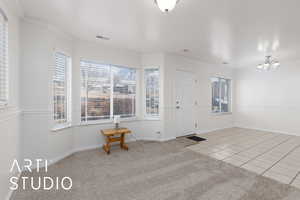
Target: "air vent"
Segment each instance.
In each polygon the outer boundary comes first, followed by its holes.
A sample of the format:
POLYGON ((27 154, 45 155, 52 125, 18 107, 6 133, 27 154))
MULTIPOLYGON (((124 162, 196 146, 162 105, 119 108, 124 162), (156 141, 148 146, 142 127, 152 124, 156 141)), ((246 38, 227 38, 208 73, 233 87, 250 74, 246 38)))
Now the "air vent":
POLYGON ((97 35, 96 37, 97 39, 106 40, 110 40, 110 38, 100 35, 97 35))

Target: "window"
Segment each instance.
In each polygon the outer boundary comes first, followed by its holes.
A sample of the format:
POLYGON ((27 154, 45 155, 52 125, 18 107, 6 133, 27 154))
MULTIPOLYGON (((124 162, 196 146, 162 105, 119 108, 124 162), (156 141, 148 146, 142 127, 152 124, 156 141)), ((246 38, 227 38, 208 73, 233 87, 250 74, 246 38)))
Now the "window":
POLYGON ((113 115, 119 115, 122 117, 134 117, 136 112, 135 110, 136 90, 136 70, 127 68, 116 67, 112 67, 113 77, 113 115))
POLYGON ((160 77, 158 68, 150 68, 144 70, 145 86, 145 101, 146 107, 145 105, 146 112, 145 110, 146 117, 159 117, 159 86, 160 88, 159 81, 160 77))
POLYGON ((67 56, 62 53, 55 53, 55 68, 53 80, 53 94, 54 106, 54 120, 56 124, 60 124, 67 123, 69 120, 69 113, 68 115, 70 104, 69 106, 70 94, 70 85, 69 81, 70 79, 68 76, 71 63, 71 58, 67 56))
POLYGON ((231 106, 230 108, 231 100, 231 80, 222 78, 217 78, 215 77, 211 79, 212 87, 212 112, 215 113, 226 113, 231 111, 231 106))
POLYGON ((1 9, 0 10, 0 106, 2 106, 7 105, 8 101, 8 23, 7 25, 8 21, 7 18, 1 9))
POLYGON ((119 115, 123 118, 134 117, 136 114, 136 70, 130 68, 101 64, 93 62, 87 61, 81 61, 81 75, 82 79, 81 88, 81 121, 92 121, 106 119, 112 119, 114 115, 119 115))

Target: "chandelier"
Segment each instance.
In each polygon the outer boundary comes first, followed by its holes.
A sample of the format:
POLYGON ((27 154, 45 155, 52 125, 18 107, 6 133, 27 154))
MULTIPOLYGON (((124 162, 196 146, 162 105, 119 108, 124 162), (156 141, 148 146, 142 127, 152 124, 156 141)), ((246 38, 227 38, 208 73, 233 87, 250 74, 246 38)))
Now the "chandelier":
POLYGON ((260 70, 268 71, 273 69, 277 69, 280 65, 280 62, 272 58, 272 56, 266 56, 264 63, 262 64, 257 65, 257 69, 260 70))
POLYGON ((174 9, 176 5, 179 1, 180 0, 154 0, 157 5, 158 5, 159 9, 163 12, 168 12, 174 9))

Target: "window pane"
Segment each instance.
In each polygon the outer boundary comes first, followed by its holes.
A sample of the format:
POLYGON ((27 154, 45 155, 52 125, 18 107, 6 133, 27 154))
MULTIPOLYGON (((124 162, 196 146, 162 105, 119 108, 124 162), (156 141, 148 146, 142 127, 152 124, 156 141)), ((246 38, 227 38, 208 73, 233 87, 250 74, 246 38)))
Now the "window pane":
POLYGON ((110 84, 110 66, 95 63, 82 61, 81 64, 82 86, 81 94, 82 106, 81 105, 82 113, 82 120, 84 121, 104 119, 110 119, 110 93, 111 89, 110 84))
POLYGON ((67 121, 67 86, 66 71, 68 63, 68 57, 63 54, 59 53, 56 53, 55 56, 55 64, 56 62, 53 80, 54 103, 54 120, 58 123, 63 123, 67 121))
POLYGON ((229 95, 230 85, 230 81, 225 79, 220 79, 221 95, 221 112, 228 112, 230 111, 229 104, 230 106, 229 100, 230 102, 229 95))
POLYGON ((220 108, 220 99, 219 94, 220 96, 220 91, 219 78, 213 78, 211 79, 212 87, 212 112, 217 113, 218 111, 219 113, 221 109, 220 108))
POLYGON ((114 88, 113 93, 113 107, 114 115, 119 115, 122 117, 131 117, 135 116, 136 110, 135 106, 136 102, 136 70, 134 69, 118 67, 112 67, 113 73, 113 79, 114 81, 113 86, 114 88))
POLYGON ((231 96, 231 80, 222 78, 213 78, 211 79, 212 85, 212 112, 216 113, 221 112, 221 113, 226 112, 230 112, 231 96))
POLYGON ((87 104, 87 79, 89 63, 85 62, 83 62, 82 60, 80 69, 81 71, 81 121, 85 121, 86 120, 87 104))
POLYGON ((159 69, 145 69, 145 84, 146 104, 146 115, 155 117, 159 116, 159 69))

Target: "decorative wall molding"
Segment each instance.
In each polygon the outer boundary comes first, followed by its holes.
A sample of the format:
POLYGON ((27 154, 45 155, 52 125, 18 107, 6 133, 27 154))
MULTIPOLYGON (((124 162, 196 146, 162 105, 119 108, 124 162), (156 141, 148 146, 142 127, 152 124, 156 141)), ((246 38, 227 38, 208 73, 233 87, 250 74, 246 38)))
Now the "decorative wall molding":
POLYGON ((16 107, 8 107, 0 109, 0 123, 7 121, 13 118, 16 118, 21 115, 21 110, 16 107))
POLYGON ((28 109, 26 110, 22 110, 22 115, 51 115, 52 113, 52 111, 50 110, 44 109, 46 110, 38 110, 32 109, 28 109))

